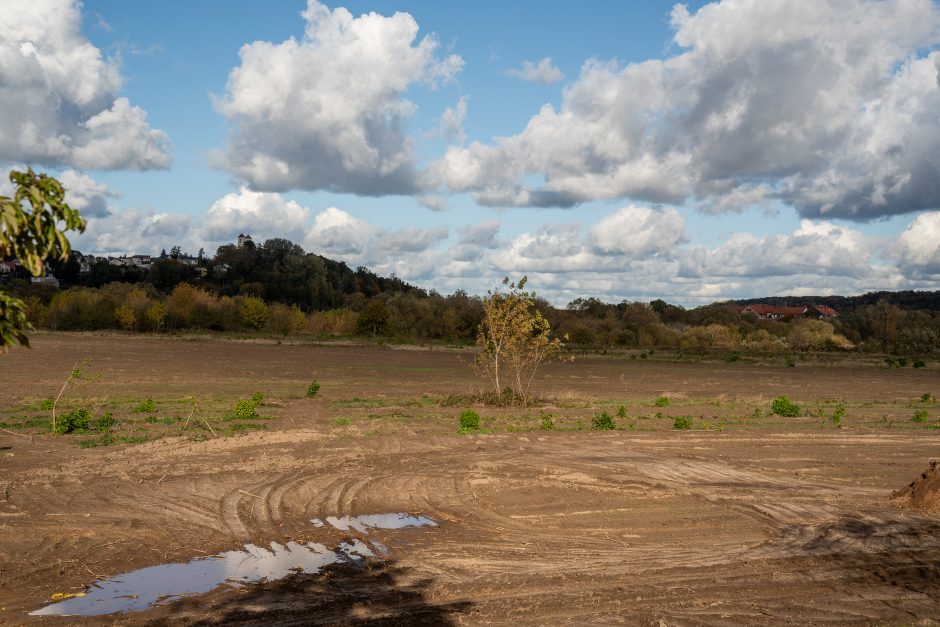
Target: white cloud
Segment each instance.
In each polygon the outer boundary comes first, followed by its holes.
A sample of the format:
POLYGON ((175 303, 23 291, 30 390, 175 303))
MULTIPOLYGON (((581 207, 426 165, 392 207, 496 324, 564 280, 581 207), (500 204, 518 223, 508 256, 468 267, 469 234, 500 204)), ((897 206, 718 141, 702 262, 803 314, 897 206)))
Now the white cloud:
POLYGON ((465 143, 466 139, 466 134, 464 130, 464 124, 467 112, 467 97, 462 95, 455 107, 446 109, 441 117, 440 124, 440 132, 442 137, 447 141, 452 143, 461 144, 465 143))
POLYGON ((922 213, 917 216, 899 236, 894 244, 888 247, 889 251, 896 257, 900 269, 905 275, 913 278, 940 281, 940 211, 922 213))
POLYGON ((557 82, 564 79, 564 75, 557 67, 553 65, 551 58, 547 57, 536 63, 527 60, 523 62, 521 69, 510 69, 506 71, 507 75, 519 78, 525 81, 547 84, 557 82))
POLYGON ((86 233, 70 235, 69 238, 73 248, 87 254, 105 255, 142 254, 157 254, 164 248, 168 249, 174 245, 180 245, 184 250, 195 252, 201 244, 193 239, 192 216, 181 214, 157 213, 134 208, 124 209, 112 209, 109 214, 99 217, 89 217, 86 233))
POLYGON ((50 166, 69 165, 93 169, 137 169, 168 168, 170 163, 168 140, 165 132, 149 128, 143 111, 117 95, 123 81, 115 62, 103 58, 100 51, 83 37, 80 31, 80 3, 73 0, 8 0, 0 17, 0 160, 36 163, 50 166))
POLYGON ((940 44, 940 7, 929 0, 819 0, 811 3, 788 0, 745 0, 709 4, 692 14, 679 4, 673 11, 674 40, 681 51, 669 58, 625 65, 589 60, 578 79, 564 90, 560 109, 546 104, 517 135, 451 149, 427 171, 427 184, 458 192, 471 191, 479 203, 495 206, 569 206, 590 200, 624 198, 671 204, 695 202, 708 211, 735 210, 747 203, 782 199, 808 217, 828 216, 862 220, 940 206, 940 168, 933 156, 940 153, 940 88, 940 52, 922 53, 940 44), (534 176, 545 183, 529 185, 534 176))
POLYGON ((590 229, 590 234, 597 251, 606 254, 620 254, 635 257, 654 255, 674 255, 678 244, 685 240, 685 221, 675 208, 666 208, 659 210, 631 205, 620 209, 604 218, 590 229))
POLYGON ((396 13, 389 18, 372 12, 355 18, 344 7, 331 10, 312 0, 303 14, 306 24, 303 37, 275 44, 259 41, 244 45, 240 51, 241 64, 230 72, 225 96, 217 102, 217 109, 233 124, 227 149, 214 157, 217 164, 261 190, 282 191, 293 188, 312 190, 326 189, 368 195, 416 192, 415 154, 402 126, 414 111, 414 105, 403 97, 406 90, 417 82, 433 87, 440 81, 450 81, 464 65, 456 54, 440 60, 437 56, 439 45, 433 35, 417 40, 418 25, 408 13, 396 13))
POLYGON ((108 201, 113 198, 119 198, 120 194, 112 191, 104 184, 99 183, 86 174, 69 169, 61 173, 58 178, 65 190, 65 200, 71 208, 80 212, 83 217, 104 217, 109 214, 108 201))
POLYGON ((313 226, 308 232, 305 239, 305 247, 309 251, 326 256, 335 255, 342 257, 361 254, 365 249, 367 242, 379 232, 378 228, 367 222, 354 217, 350 214, 335 207, 329 207, 315 216, 313 226))
POLYGON ((238 192, 228 194, 213 203, 208 209, 202 222, 201 235, 212 243, 233 242, 239 233, 249 233, 258 244, 269 238, 278 237, 299 241, 303 238, 310 211, 296 202, 286 200, 279 194, 253 191, 243 186, 238 192))
POLYGON ((872 258, 880 243, 856 230, 825 221, 815 222, 804 218, 797 230, 788 235, 772 235, 760 238, 748 233, 737 233, 713 250, 700 245, 689 247, 683 255, 679 276, 693 278, 758 277, 792 277, 796 275, 812 275, 818 277, 847 277, 860 279, 873 276, 872 258))

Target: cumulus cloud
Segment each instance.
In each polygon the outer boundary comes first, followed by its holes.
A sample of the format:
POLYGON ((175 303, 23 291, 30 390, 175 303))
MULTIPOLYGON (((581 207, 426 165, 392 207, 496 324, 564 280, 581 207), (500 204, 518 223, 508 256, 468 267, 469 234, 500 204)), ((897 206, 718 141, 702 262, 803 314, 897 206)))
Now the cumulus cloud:
POLYGON ((570 206, 595 199, 630 198, 648 202, 677 204, 692 201, 715 211, 737 209, 749 201, 782 200, 807 217, 840 217, 863 220, 940 206, 939 167, 934 156, 940 152, 940 52, 922 52, 940 44, 940 7, 929 0, 820 0, 812 3, 787 0, 744 0, 709 4, 692 14, 680 4, 673 11, 674 42, 680 50, 675 56, 626 65, 590 60, 584 64, 579 78, 564 90, 560 108, 546 104, 517 135, 451 149, 427 171, 427 183, 458 192, 471 191, 479 203, 495 206, 570 206), (545 182, 531 185, 533 177, 545 182))
POLYGON ((536 63, 527 60, 523 62, 521 69, 510 69, 506 71, 507 75, 519 78, 525 81, 546 84, 557 82, 564 79, 564 75, 557 67, 553 65, 551 58, 547 57, 536 63))
POLYGON ((921 213, 910 223, 906 229, 888 249, 890 254, 896 258, 900 269, 905 275, 917 279, 940 280, 940 211, 921 213))
POLYGON ((760 238, 748 233, 737 233, 716 248, 710 249, 703 246, 693 246, 685 251, 678 276, 695 278, 708 277, 789 277, 802 274, 807 275, 863 278, 872 274, 871 259, 880 243, 856 230, 825 221, 815 222, 804 218, 797 230, 787 235, 778 234, 760 238))
POLYGON ((304 239, 305 250, 343 261, 353 266, 366 266, 381 274, 389 275, 394 274, 406 280, 416 280, 428 279, 436 275, 436 271, 444 261, 438 248, 439 244, 448 238, 449 232, 448 227, 391 229, 380 227, 336 207, 330 207, 317 214, 304 239))
POLYGON ((234 241, 239 233, 250 233, 259 244, 266 238, 279 237, 299 241, 303 238, 310 211, 296 202, 286 200, 278 193, 257 192, 243 187, 237 192, 228 194, 213 203, 208 209, 202 222, 201 235, 212 243, 234 241))
POLYGON ((433 88, 438 82, 451 80, 464 65, 459 55, 438 58, 438 41, 431 35, 418 40, 418 24, 408 13, 396 13, 389 18, 372 12, 355 18, 344 7, 331 11, 315 0, 311 0, 303 14, 306 24, 303 37, 276 43, 258 41, 244 45, 240 51, 241 64, 230 72, 224 96, 217 101, 217 108, 233 126, 226 150, 214 156, 216 164, 248 182, 255 190, 282 191, 293 188, 337 191, 368 195, 413 193, 417 190, 414 151, 403 127, 415 106, 402 95, 417 82, 433 88))
POLYGON ((164 248, 179 244, 184 250, 195 251, 201 244, 193 239, 192 216, 184 214, 158 213, 135 208, 113 209, 107 215, 89 218, 86 231, 82 234, 69 235, 73 248, 87 254, 106 255, 143 254, 155 254, 164 248))
POLYGON ((61 173, 58 178, 65 190, 65 201, 74 209, 80 212, 83 217, 103 217, 109 215, 108 203, 110 199, 119 198, 120 194, 109 189, 106 185, 99 183, 86 174, 69 169, 61 173))
POLYGON ((675 255, 677 245, 685 240, 685 221, 676 209, 668 208, 657 210, 646 207, 627 206, 604 218, 590 229, 590 235, 597 250, 605 254, 620 254, 634 257, 654 255, 675 255))
POLYGON ((122 78, 115 62, 107 59, 80 32, 80 4, 74 0, 9 0, 0 16, 0 161, 22 161, 50 166, 70 165, 92 169, 137 169, 167 168, 170 164, 169 141, 165 132, 149 128, 144 111, 118 96, 122 78))

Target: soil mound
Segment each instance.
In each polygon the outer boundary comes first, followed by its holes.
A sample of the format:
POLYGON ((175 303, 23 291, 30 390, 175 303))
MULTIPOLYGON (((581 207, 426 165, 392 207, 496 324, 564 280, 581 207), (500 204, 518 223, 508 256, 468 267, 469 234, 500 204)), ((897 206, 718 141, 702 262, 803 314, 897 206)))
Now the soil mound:
POLYGON ((940 514, 940 468, 937 460, 930 462, 929 468, 910 484, 892 495, 892 500, 901 506, 913 508, 923 511, 940 514))

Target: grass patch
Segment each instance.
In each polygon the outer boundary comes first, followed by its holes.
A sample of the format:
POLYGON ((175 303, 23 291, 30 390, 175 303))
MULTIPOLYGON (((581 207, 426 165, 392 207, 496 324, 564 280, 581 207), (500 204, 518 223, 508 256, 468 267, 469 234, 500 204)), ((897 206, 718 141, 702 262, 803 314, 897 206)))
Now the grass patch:
POLYGON ((152 413, 156 411, 156 407, 155 402, 149 398, 145 400, 140 402, 133 410, 134 413, 152 413))

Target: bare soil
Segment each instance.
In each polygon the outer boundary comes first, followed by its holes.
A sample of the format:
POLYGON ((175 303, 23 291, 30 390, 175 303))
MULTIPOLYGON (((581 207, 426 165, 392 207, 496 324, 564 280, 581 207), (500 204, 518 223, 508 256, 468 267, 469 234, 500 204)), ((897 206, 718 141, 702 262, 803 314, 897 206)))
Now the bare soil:
POLYGON ((638 625, 757 624, 936 624, 940 617, 940 518, 935 511, 900 506, 892 496, 938 457, 938 430, 909 422, 923 392, 937 393, 937 370, 887 369, 849 361, 789 368, 758 363, 697 363, 590 356, 546 368, 536 385, 540 399, 531 409, 475 406, 484 418, 485 433, 457 435, 457 417, 465 407, 448 396, 470 394, 483 388, 467 366, 473 355, 463 351, 94 335, 42 334, 33 338, 33 350, 16 349, 0 357, 0 409, 11 429, 0 432, 0 623, 5 624, 184 624, 574 624, 619 622, 638 625), (434 518, 439 527, 369 532, 392 550, 383 558, 238 589, 224 588, 142 612, 96 617, 29 617, 56 593, 79 592, 98 579, 149 565, 186 560, 252 544, 308 540, 330 545, 363 535, 310 524, 310 518, 404 511, 434 518), (38 417, 37 401, 54 396, 73 363, 85 358, 102 378, 79 389, 68 403, 112 408, 126 431, 159 438, 140 444, 79 448, 79 437, 12 425, 15 416, 38 417), (160 417, 194 401, 206 409, 226 406, 258 390, 266 397, 264 429, 196 442, 191 430, 148 423, 125 408, 146 397, 155 399, 160 417), (767 415, 770 398, 786 393, 814 415, 788 419, 767 415), (597 411, 614 411, 626 408, 615 432, 580 431, 597 411), (674 431, 671 417, 692 415, 694 430, 674 431), (839 427, 828 416, 837 401, 848 408, 839 427), (542 414, 552 414, 559 430, 539 431, 542 414), (306 386, 314 377, 323 385, 317 398, 306 398, 306 386), (671 400, 664 408, 653 404, 663 394, 671 400))

